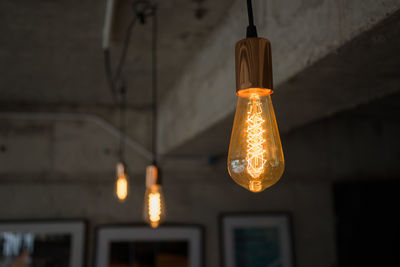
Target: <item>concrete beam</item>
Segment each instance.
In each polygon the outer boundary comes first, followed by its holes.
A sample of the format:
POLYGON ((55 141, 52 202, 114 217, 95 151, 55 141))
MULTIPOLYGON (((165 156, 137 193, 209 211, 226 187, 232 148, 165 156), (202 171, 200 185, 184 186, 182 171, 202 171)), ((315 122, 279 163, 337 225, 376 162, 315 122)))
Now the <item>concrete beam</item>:
POLYGON ((105 120, 97 116, 92 114, 78 113, 47 113, 43 112, 39 113, 32 113, 10 112, 0 112, 0 120, 9 120, 44 121, 52 121, 75 122, 81 122, 94 124, 104 131, 112 136, 117 139, 123 137, 125 142, 126 146, 132 149, 147 160, 152 160, 152 155, 150 151, 139 143, 131 139, 127 134, 123 133, 117 128, 112 125, 105 120))
MULTIPOLYGON (((366 31, 400 8, 400 2, 394 0, 368 1, 357 0, 353 1, 317 0, 301 1, 280 0, 264 1, 254 1, 256 22, 259 30, 259 35, 267 37, 271 40, 274 66, 274 77, 277 90, 273 98, 281 130, 288 131, 311 121, 390 93, 399 89, 394 82, 399 68, 393 70, 399 60, 389 60, 394 56, 377 50, 391 44, 388 40, 377 39, 374 43, 360 44, 367 53, 359 53, 351 59, 337 58, 325 65, 323 69, 314 71, 302 76, 297 75, 361 33, 366 31), (390 77, 390 83, 379 85, 377 79, 372 85, 365 79, 373 70, 378 70, 373 78, 384 77, 386 72, 390 77), (376 52, 374 59, 369 60, 370 53, 376 52), (336 77, 335 72, 344 68, 336 77), (372 65, 378 63, 378 69, 372 65), (385 57, 380 61, 380 55, 385 57), (349 64, 353 67, 347 70, 349 64), (386 59, 391 63, 385 64, 386 59)), ((245 1, 238 0, 234 4, 206 44, 187 68, 181 79, 163 101, 160 108, 159 133, 160 151, 165 154, 178 148, 202 133, 214 128, 221 122, 225 122, 233 113, 236 101, 234 78, 234 44, 244 37, 246 25, 245 1)), ((357 52, 358 46, 349 49, 350 53, 357 52)))
MULTIPOLYGON (((111 124, 105 120, 92 114, 72 113, 66 113, 0 112, 0 180, 7 180, 19 175, 36 176, 45 179, 62 179, 67 180, 74 176, 89 177, 94 177, 100 173, 109 174, 111 182, 115 174, 115 165, 118 160, 118 151, 120 132, 111 124)), ((142 144, 135 141, 127 134, 125 140, 126 144, 125 159, 130 175, 135 174, 144 175, 143 169, 150 162, 151 154, 142 144)), ((135 121, 139 124, 139 120, 132 120, 135 121)))

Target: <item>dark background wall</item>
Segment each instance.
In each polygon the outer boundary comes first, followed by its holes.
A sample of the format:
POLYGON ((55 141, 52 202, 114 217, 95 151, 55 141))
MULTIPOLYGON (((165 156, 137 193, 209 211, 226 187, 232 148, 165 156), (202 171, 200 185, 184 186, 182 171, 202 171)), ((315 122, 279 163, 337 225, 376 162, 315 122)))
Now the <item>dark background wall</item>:
MULTIPOLYGON (((356 263, 374 262, 380 255, 389 261, 387 255, 395 248, 387 245, 398 237, 396 207, 399 202, 395 193, 399 188, 398 178, 399 168, 400 135, 399 118, 395 111, 399 108, 398 94, 306 126, 282 136, 286 160, 286 171, 280 182, 270 189, 260 194, 251 194, 238 186, 227 175, 224 157, 212 164, 194 159, 181 161, 177 160, 166 161, 164 166, 166 199, 168 211, 168 221, 204 224, 206 231, 206 266, 219 266, 218 215, 223 212, 266 212, 285 211, 292 215, 294 233, 293 237, 297 266, 349 266, 356 263), (377 245, 370 243, 376 241, 377 245)), ((131 195, 125 204, 119 204, 113 196, 113 174, 99 171, 97 175, 86 175, 78 172, 46 174, 31 176, 23 172, 30 166, 22 160, 7 174, 3 173, 0 189, 0 219, 57 218, 81 217, 89 219, 91 225, 89 239, 92 252, 93 246, 93 226, 100 223, 141 222, 144 185, 144 173, 131 176, 131 195)), ((37 146, 36 156, 39 162, 62 155, 65 166, 73 166, 75 153, 98 159, 99 164, 108 160, 99 144, 104 141, 99 133, 95 140, 86 139, 85 146, 78 146, 80 139, 70 131, 68 151, 54 150, 61 155, 45 154, 39 156, 44 146, 37 146)), ((12 133, 3 128, 1 132, 3 144, 6 148, 0 155, 3 164, 9 156, 16 161, 18 157, 13 151, 22 149, 24 145, 39 142, 34 139, 14 142, 25 135, 26 131, 14 131, 12 140, 5 138, 12 133)), ((54 145, 58 140, 45 135, 53 125, 48 127, 31 129, 40 133, 38 140, 44 139, 54 145)), ((64 127, 83 130, 91 129, 91 125, 65 123, 64 127)), ((34 153, 29 150, 23 150, 28 154, 34 153)))

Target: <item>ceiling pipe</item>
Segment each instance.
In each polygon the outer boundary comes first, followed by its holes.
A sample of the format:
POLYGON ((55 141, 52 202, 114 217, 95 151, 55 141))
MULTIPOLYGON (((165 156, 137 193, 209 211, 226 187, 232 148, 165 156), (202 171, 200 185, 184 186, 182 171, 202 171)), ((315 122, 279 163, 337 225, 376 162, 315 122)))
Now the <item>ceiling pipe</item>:
POLYGON ((115 5, 115 0, 107 0, 106 5, 105 17, 103 29, 102 44, 103 51, 109 48, 110 41, 111 37, 112 26, 113 22, 114 11, 115 5))

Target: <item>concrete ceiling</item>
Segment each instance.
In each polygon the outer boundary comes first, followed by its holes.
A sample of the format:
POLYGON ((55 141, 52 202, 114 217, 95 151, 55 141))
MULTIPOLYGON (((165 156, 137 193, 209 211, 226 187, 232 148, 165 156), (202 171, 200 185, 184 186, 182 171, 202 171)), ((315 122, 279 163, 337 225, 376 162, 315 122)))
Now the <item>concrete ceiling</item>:
MULTIPOLYGON (((99 173, 111 172, 115 166, 118 134, 113 126, 118 125, 118 114, 106 83, 101 42, 105 3, 91 0, 79 1, 20 1, 2 0, 0 4, 0 126, 0 153, 2 144, 6 148, 0 155, 6 164, 0 167, 0 174, 8 175, 15 170, 41 175, 45 173, 79 176, 81 172, 94 177, 99 173), (92 113, 98 116, 94 121, 61 113, 92 113), (95 123, 100 118, 105 120, 103 127, 95 123), (114 133, 104 131, 104 125, 114 133)), ((361 4, 342 3, 337 8, 335 0, 300 1, 298 5, 290 5, 291 0, 272 0, 268 8, 263 0, 254 1, 260 34, 274 40, 273 52, 277 89, 273 99, 282 134, 318 120, 398 92, 400 61, 397 51, 400 44, 399 29, 400 25, 399 2, 387 0, 358 9, 361 4)), ((161 152, 169 157, 204 158, 226 154, 235 106, 233 48, 234 43, 243 36, 246 22, 243 1, 236 0, 205 1, 203 6, 209 10, 202 20, 195 19, 194 11, 196 5, 192 0, 159 0, 159 88, 160 92, 159 137, 161 152)), ((149 159, 133 147, 138 145, 145 150, 151 147, 150 87, 151 83, 150 24, 135 26, 124 75, 128 88, 127 135, 136 142, 131 142, 127 154, 130 171, 142 173, 149 159)), ((130 18, 130 0, 119 0, 115 15, 112 40, 113 63, 119 54, 125 29, 130 18)))
MULTIPOLYGON (((312 122, 399 91, 400 59, 397 51, 400 46, 400 36, 398 30, 400 26, 400 2, 391 0, 366 3, 360 0, 345 2, 330 0, 302 1, 302 5, 289 6, 289 1, 278 1, 270 0, 268 7, 264 1, 255 1, 257 23, 260 27, 259 35, 268 37, 272 42, 272 54, 274 69, 274 85, 277 90, 272 97, 275 107, 281 132, 285 133, 312 122)), ((234 92, 234 43, 243 36, 242 25, 246 23, 243 7, 243 1, 238 0, 233 6, 224 22, 210 38, 207 48, 200 52, 166 99, 161 103, 159 124, 160 128, 159 140, 162 152, 167 154, 206 153, 221 153, 225 150, 237 98, 234 92), (197 88, 188 92, 188 87, 197 88), (219 60, 209 60, 215 57, 219 60)))
MULTIPOLYGON (((106 2, 89 0, 79 1, 49 1, 45 0, 35 1, 21 0, 23 1, 3 0, 0 4, 0 31, 2 35, 0 45, 0 104, 3 110, 16 105, 27 104, 34 108, 46 106, 50 109, 62 106, 108 106, 113 104, 105 79, 101 38, 106 2)), ((184 69, 186 64, 203 44, 210 32, 216 27, 226 11, 230 7, 232 0, 205 1, 203 5, 207 12, 201 21, 195 17, 196 3, 192 0, 164 0, 159 2, 159 94, 164 95, 172 86, 184 69)), ((150 23, 144 25, 136 25, 134 31, 124 74, 128 89, 129 105, 145 107, 150 103, 151 68, 150 47, 151 38, 150 23)), ((124 33, 132 14, 129 0, 117 0, 112 41, 112 54, 114 61, 119 55, 124 33)))
MULTIPOLYGON (((370 30, 363 33, 346 44, 289 79, 278 86, 275 93, 272 97, 281 134, 288 133, 298 128, 311 123, 334 115, 344 110, 362 110, 357 109, 359 105, 363 105, 362 112, 369 112, 383 118, 400 115, 400 106, 395 102, 399 100, 400 84, 400 56, 398 52, 400 45, 400 12, 396 12, 370 30)), ((224 155, 228 152, 229 139, 234 117, 233 112, 172 151, 168 152, 170 156, 186 155, 213 156, 224 155)))

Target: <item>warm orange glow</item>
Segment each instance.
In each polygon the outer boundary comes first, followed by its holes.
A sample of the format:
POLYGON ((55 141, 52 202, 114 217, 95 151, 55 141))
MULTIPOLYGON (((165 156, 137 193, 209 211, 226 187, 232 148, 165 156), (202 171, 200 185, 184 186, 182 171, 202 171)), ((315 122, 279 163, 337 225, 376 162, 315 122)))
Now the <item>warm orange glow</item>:
POLYGON ((120 202, 124 202, 126 199, 128 195, 128 178, 126 174, 126 168, 123 162, 118 162, 116 166, 116 175, 117 179, 115 183, 115 194, 118 199, 120 202))
POLYGON ((119 200, 122 202, 126 200, 128 193, 128 182, 125 175, 122 175, 117 179, 116 184, 116 194, 119 200))
POLYGON ((144 203, 144 219, 151 227, 155 228, 159 226, 165 220, 166 216, 166 211, 163 193, 161 185, 157 184, 154 184, 146 188, 144 203))
POLYGON ((238 91, 239 98, 237 105, 228 156, 228 170, 230 175, 235 182, 247 189, 253 192, 260 192, 276 183, 283 174, 284 166, 284 159, 280 139, 270 95, 273 90, 258 88, 252 88, 238 91))
POLYGON ((246 158, 247 162, 247 171, 252 177, 256 179, 262 174, 266 160, 264 159, 265 151, 263 147, 266 140, 262 137, 265 130, 263 127, 262 108, 260 98, 258 94, 254 93, 250 95, 250 100, 247 105, 249 105, 247 114, 247 154, 246 158))
POLYGON ((259 96, 260 97, 269 95, 273 93, 273 90, 264 88, 251 88, 247 89, 239 90, 237 93, 238 96, 243 97, 250 97, 255 94, 259 96))
POLYGON ((158 193, 153 193, 149 194, 149 210, 148 208, 150 222, 152 227, 157 227, 159 223, 161 216, 160 218, 161 212, 161 201, 160 194, 158 193))

